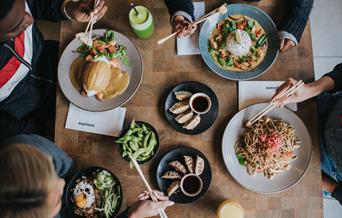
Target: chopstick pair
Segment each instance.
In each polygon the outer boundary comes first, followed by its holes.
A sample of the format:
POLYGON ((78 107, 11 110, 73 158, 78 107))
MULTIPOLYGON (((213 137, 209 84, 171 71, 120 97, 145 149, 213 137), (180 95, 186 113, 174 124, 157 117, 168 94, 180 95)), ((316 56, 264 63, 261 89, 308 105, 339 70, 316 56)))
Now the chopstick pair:
MULTIPOLYGON (((90 44, 92 40, 92 34, 93 26, 95 22, 94 17, 94 13, 92 13, 90 17, 90 19, 87 26, 85 31, 84 33, 85 35, 88 34, 87 37, 88 35, 87 39, 87 43, 85 44, 90 44), (88 31, 88 29, 89 30, 89 34, 88 31), (89 29, 90 28, 90 31, 89 29)), ((95 0, 94 5, 93 11, 94 10, 95 10, 98 5, 100 1, 101 0, 95 0)))
MULTIPOLYGON (((138 172, 138 173, 142 179, 150 194, 151 198, 153 201, 157 202, 158 200, 154 195, 153 191, 151 187, 147 181, 139 165, 135 159, 133 158, 131 154, 129 154, 129 156, 134 166, 138 172)), ((158 208, 157 210, 161 218, 168 218, 167 214, 165 213, 164 209, 158 208)))
MULTIPOLYGON (((275 107, 276 107, 276 105, 272 100, 271 103, 257 114, 250 119, 246 124, 247 127, 249 127, 259 120, 260 119, 275 107)), ((301 80, 296 83, 280 96, 278 97, 281 98, 285 96, 289 96, 293 94, 304 84, 302 80, 301 80)))
MULTIPOLYGON (((224 3, 224 4, 207 14, 203 16, 194 22, 190 23, 190 25, 196 25, 206 20, 213 15, 217 13, 226 13, 227 9, 226 8, 227 3, 224 3)), ((157 44, 160 45, 164 43, 168 40, 175 36, 182 31, 185 27, 182 29, 178 30, 175 32, 157 41, 157 44)))

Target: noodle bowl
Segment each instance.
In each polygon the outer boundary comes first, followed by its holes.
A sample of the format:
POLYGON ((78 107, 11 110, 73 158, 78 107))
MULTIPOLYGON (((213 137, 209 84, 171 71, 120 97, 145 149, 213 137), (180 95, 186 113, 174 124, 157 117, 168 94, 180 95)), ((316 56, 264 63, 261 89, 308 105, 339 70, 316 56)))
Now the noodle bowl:
POLYGON ((295 151, 300 145, 300 141, 296 137, 294 128, 287 123, 281 120, 276 120, 265 116, 256 122, 242 134, 240 138, 235 145, 235 152, 240 164, 245 166, 248 174, 253 175, 257 173, 263 173, 266 178, 270 179, 275 175, 289 169, 290 167, 289 163, 296 158, 295 151))

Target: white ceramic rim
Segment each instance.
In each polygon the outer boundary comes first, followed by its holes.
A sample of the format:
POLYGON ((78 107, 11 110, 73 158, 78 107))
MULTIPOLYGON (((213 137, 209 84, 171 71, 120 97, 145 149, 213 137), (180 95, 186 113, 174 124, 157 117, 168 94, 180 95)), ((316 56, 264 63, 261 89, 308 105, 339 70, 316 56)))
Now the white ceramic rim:
POLYGON ((225 166, 229 173, 235 180, 238 183, 243 187, 254 192, 264 194, 271 194, 285 191, 296 185, 305 175, 309 167, 311 161, 313 148, 310 135, 305 125, 299 117, 291 111, 286 108, 276 108, 268 114, 277 114, 276 116, 270 115, 268 116, 282 119, 291 124, 298 132, 296 133, 297 137, 302 141, 301 147, 296 150, 297 158, 290 163, 291 168, 279 175, 276 175, 278 181, 289 181, 287 185, 282 185, 282 187, 266 190, 256 186, 260 182, 261 178, 276 187, 276 179, 269 180, 259 174, 255 176, 251 176, 247 174, 245 167, 239 165, 235 152, 229 156, 229 149, 235 149, 230 147, 235 145, 236 139, 234 137, 234 144, 226 146, 233 134, 227 133, 231 129, 240 129, 236 126, 232 126, 236 119, 245 114, 244 118, 250 118, 255 114, 250 112, 256 108, 260 110, 268 105, 267 103, 261 103, 246 107, 234 115, 227 125, 222 138, 222 154, 225 166), (297 156, 300 151, 304 160, 297 160, 303 158, 297 156), (292 176, 294 180, 286 180, 288 176, 292 176), (303 163, 302 169, 299 168, 302 166, 295 165, 299 163, 303 163), (301 170, 301 172, 295 175, 296 170, 301 170), (302 149, 307 149, 308 152, 303 153, 302 149), (241 178, 248 178, 248 181, 245 181, 241 178), (286 119, 290 119, 295 122, 290 122, 286 119), (297 128, 300 128, 299 132, 297 128))
POLYGON ((194 197, 201 193, 201 192, 203 189, 203 182, 200 176, 196 174, 186 174, 188 175, 183 176, 180 183, 180 188, 183 194, 189 197, 194 197), (193 193, 189 193, 186 191, 185 190, 183 186, 184 182, 185 179, 191 176, 192 177, 196 177, 200 182, 200 187, 197 192, 193 193))
POLYGON ((189 107, 190 105, 191 110, 198 114, 202 115, 207 113, 211 109, 212 103, 210 98, 207 94, 203 93, 195 93, 197 94, 193 94, 190 98, 189 103, 189 107), (202 112, 200 112, 194 109, 192 105, 192 101, 193 102, 195 98, 197 98, 198 97, 204 97, 206 98, 208 102, 208 106, 206 110, 202 112))

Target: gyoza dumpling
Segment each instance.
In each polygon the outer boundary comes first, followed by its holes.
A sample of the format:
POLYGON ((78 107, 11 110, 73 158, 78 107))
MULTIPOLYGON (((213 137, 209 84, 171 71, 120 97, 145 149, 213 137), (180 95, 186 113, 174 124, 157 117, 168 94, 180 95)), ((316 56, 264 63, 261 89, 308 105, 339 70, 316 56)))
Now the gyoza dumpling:
POLYGON ((167 171, 167 172, 163 174, 162 178, 165 179, 181 179, 182 177, 178 172, 174 171, 167 171))
POLYGON ((169 197, 173 194, 178 190, 180 186, 180 181, 178 180, 174 180, 176 181, 173 181, 169 187, 167 189, 167 194, 169 197))
POLYGON ((184 112, 190 108, 189 103, 188 101, 184 101, 182 102, 178 102, 173 105, 169 110, 174 114, 180 114, 184 112))
POLYGON ((179 124, 182 124, 188 122, 193 116, 193 111, 191 110, 187 110, 187 111, 183 113, 178 115, 175 119, 179 124))
POLYGON ((187 98, 191 97, 192 95, 192 93, 187 91, 177 91, 176 93, 175 91, 175 96, 177 100, 182 101, 187 98))
POLYGON ((197 175, 201 175, 203 172, 205 165, 204 159, 199 156, 198 155, 196 159, 195 170, 195 174, 197 175))
POLYGON ((183 174, 186 174, 187 172, 187 171, 184 165, 178 161, 173 161, 169 163, 169 165, 179 172, 183 174))
POLYGON ((195 163, 193 158, 189 156, 185 155, 183 156, 184 158, 185 164, 189 172, 192 174, 194 173, 195 163))
POLYGON ((200 124, 201 119, 199 115, 198 114, 194 116, 186 123, 184 123, 186 124, 182 127, 188 130, 191 130, 198 126, 199 122, 200 124))

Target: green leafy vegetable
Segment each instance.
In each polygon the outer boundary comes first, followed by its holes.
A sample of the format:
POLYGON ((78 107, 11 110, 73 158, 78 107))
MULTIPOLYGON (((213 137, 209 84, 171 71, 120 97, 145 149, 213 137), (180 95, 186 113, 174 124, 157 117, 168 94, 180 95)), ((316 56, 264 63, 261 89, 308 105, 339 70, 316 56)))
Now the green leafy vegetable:
POLYGON ((246 162, 246 160, 242 153, 238 153, 240 154, 236 154, 237 157, 240 165, 245 166, 246 162))
POLYGON ((233 59, 232 58, 228 58, 228 60, 227 58, 225 62, 226 66, 231 67, 229 66, 233 66, 233 59))
POLYGON ((247 23, 249 28, 252 28, 254 25, 254 21, 252 20, 248 20, 248 22, 247 23))
POLYGON ((104 170, 98 172, 96 178, 94 179, 94 183, 97 189, 101 191, 100 207, 96 208, 94 208, 98 211, 103 212, 106 218, 108 218, 112 216, 118 206, 121 193, 120 187, 116 184, 114 179, 108 171, 104 170))
POLYGON ((82 44, 79 48, 78 46, 77 51, 80 55, 80 56, 84 58, 90 55, 92 56, 95 61, 104 57, 110 60, 117 58, 119 58, 124 65, 128 66, 130 65, 129 58, 127 52, 127 48, 122 45, 118 45, 115 41, 115 32, 110 30, 107 30, 104 34, 104 35, 94 40, 93 45, 94 46, 89 46, 85 44, 82 44))

